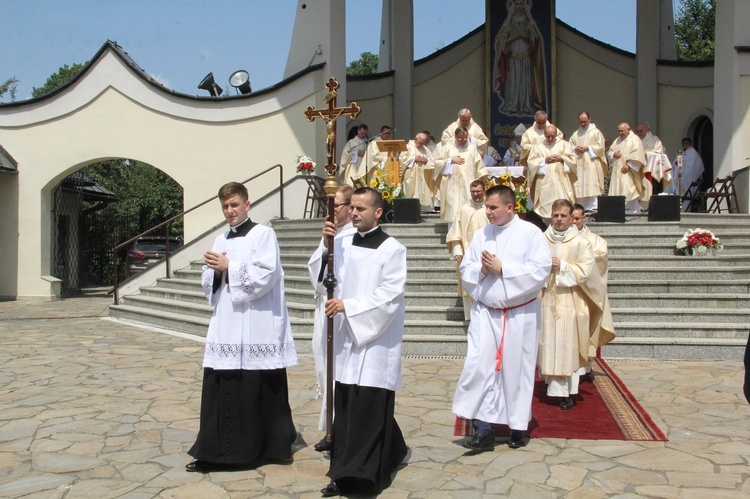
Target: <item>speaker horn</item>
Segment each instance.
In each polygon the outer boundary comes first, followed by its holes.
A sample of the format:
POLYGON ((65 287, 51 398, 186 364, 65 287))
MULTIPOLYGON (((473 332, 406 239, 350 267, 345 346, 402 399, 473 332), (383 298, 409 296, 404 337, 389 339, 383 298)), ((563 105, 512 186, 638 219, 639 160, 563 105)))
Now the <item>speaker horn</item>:
POLYGON ((230 85, 236 88, 240 93, 244 94, 248 94, 252 92, 251 87, 249 80, 249 73, 244 70, 235 71, 230 77, 229 80, 230 85))
POLYGON ((211 71, 199 84, 197 88, 208 91, 213 97, 219 97, 221 94, 221 90, 215 82, 214 77, 211 71))

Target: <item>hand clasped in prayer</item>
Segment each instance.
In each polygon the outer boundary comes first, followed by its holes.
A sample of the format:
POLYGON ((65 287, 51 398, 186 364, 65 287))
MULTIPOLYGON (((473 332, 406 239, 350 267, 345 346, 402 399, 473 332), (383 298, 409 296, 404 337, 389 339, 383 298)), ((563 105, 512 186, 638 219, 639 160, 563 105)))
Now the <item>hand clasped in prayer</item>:
POLYGON ((204 261, 207 267, 215 271, 220 271, 222 272, 227 270, 229 264, 229 260, 226 256, 226 252, 218 253, 211 251, 209 251, 204 254, 204 261))

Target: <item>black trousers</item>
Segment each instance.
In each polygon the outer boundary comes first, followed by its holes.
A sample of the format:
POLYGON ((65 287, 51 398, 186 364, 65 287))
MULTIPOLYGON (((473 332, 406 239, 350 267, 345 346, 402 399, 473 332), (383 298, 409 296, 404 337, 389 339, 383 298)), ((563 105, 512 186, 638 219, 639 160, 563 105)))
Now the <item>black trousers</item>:
POLYGON ((287 459, 291 457, 291 445, 297 437, 288 400, 288 391, 286 369, 264 370, 216 370, 205 367, 202 391, 200 427, 196 441, 188 453, 197 460, 222 464, 259 465, 268 460, 287 459))
POLYGON ((394 417, 395 392, 386 389, 346 384, 336 382, 334 400, 335 416, 330 468, 328 474, 343 493, 378 493, 391 484, 391 475, 407 454, 407 447, 400 429, 394 417))

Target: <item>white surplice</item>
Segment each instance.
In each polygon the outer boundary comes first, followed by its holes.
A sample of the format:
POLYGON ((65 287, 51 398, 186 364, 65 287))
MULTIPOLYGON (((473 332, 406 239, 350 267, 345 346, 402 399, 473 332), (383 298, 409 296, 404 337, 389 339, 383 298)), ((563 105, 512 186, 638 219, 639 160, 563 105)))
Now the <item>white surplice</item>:
POLYGON ((548 278, 551 266, 550 252, 542 232, 535 226, 516 217, 504 226, 488 225, 476 233, 460 265, 464 288, 475 301, 472 307, 466 360, 457 386, 452 408, 454 413, 466 419, 477 419, 494 424, 506 424, 515 430, 526 430, 530 421, 541 310, 538 295, 548 278), (481 274, 481 254, 484 249, 496 255, 502 263, 501 275, 491 273, 481 274), (496 353, 503 344, 502 369, 496 371, 496 353), (511 309, 506 312, 505 322, 503 309, 511 309))
MULTIPOLYGON (((221 277, 220 286, 213 292, 214 271, 204 265, 201 282, 210 305, 214 307, 207 334, 203 367, 221 370, 242 369, 251 370, 278 369, 297 365, 297 358, 284 293, 284 276, 275 232, 267 226, 257 224, 243 237, 227 238, 229 231, 218 237, 213 245, 212 252, 225 253, 229 261, 229 268, 221 277)), ((249 219, 244 223, 253 223, 249 219)))

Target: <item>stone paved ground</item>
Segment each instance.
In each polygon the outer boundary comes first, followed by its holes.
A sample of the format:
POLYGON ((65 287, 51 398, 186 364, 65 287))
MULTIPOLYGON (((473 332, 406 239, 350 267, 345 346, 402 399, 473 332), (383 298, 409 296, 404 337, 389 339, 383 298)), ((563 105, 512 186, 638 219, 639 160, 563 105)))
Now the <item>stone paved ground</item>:
MULTIPOLYGON (((0 302, 0 496, 38 498, 169 498, 320 497, 318 490, 326 484, 327 459, 310 447, 322 436, 316 429, 320 401, 314 400, 313 359, 303 356, 299 366, 289 370, 290 396, 295 422, 303 438, 290 465, 268 465, 252 471, 193 474, 183 471, 190 458, 185 452, 192 443, 198 427, 202 350, 203 344, 193 339, 141 329, 104 320, 108 300, 97 296, 43 304, 0 302)), ((610 361, 612 366, 670 439, 668 443, 534 439, 524 449, 512 450, 501 444, 492 452, 468 456, 453 436, 450 403, 462 360, 404 359, 404 387, 397 396, 397 417, 413 454, 383 496, 399 498, 550 497, 592 498, 605 497, 709 498, 750 496, 750 408, 742 396, 742 365, 736 362, 682 362, 610 361)))

